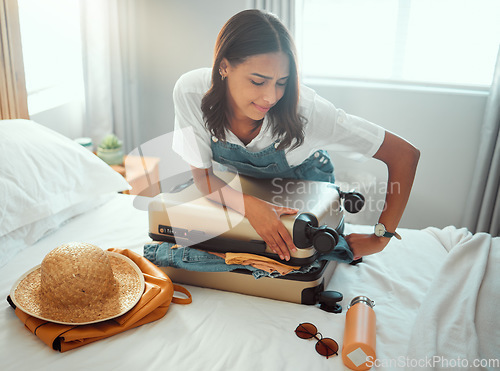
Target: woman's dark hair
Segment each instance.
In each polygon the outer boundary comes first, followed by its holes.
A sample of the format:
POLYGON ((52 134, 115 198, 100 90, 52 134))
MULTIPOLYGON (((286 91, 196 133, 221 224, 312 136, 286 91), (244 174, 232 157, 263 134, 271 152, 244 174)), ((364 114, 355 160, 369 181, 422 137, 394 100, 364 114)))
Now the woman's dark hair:
POLYGON ((202 99, 201 107, 207 127, 213 135, 220 139, 225 140, 225 129, 229 127, 228 112, 226 92, 226 82, 222 80, 219 71, 222 59, 226 58, 233 67, 245 61, 248 57, 264 53, 282 52, 289 57, 289 75, 283 97, 268 112, 273 136, 280 138, 279 149, 290 147, 295 148, 304 142, 303 119, 298 113, 299 87, 297 67, 296 49, 291 36, 286 28, 276 16, 256 9, 251 9, 238 13, 228 20, 219 33, 216 43, 215 48, 211 87, 202 99))

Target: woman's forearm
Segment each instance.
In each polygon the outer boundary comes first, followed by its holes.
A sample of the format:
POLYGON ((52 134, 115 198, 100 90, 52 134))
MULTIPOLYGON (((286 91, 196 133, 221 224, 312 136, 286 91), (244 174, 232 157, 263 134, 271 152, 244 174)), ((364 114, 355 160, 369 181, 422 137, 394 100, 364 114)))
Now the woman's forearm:
POLYGON ((373 157, 382 161, 387 165, 388 171, 388 181, 384 208, 379 218, 379 222, 384 224, 389 232, 394 232, 400 221, 408 201, 415 176, 420 154, 419 150, 403 139, 387 131, 383 144, 373 157))
POLYGON ((243 215, 245 215, 245 209, 244 200, 248 196, 233 188, 213 173, 212 169, 202 169, 191 167, 193 177, 195 184, 202 194, 207 198, 230 208, 243 215))
MULTIPOLYGON (((419 150, 403 139, 387 131, 384 140, 384 141, 374 157, 382 161, 387 165, 388 171, 388 181, 384 207, 379 218, 379 222, 384 224, 388 232, 394 233, 400 221, 408 201, 413 183, 420 154, 419 150)), ((383 237, 379 237, 373 234, 351 234, 345 237, 356 259, 362 256, 373 254, 382 251, 389 242, 391 238, 383 237)))

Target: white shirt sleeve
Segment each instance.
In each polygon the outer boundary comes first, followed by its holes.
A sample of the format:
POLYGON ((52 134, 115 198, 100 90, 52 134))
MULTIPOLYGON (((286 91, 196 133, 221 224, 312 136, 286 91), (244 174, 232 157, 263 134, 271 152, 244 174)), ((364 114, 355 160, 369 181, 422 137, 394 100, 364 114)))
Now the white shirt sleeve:
POLYGON ((178 154, 190 165, 199 168, 208 168, 212 166, 212 152, 210 146, 210 134, 205 125, 201 108, 201 101, 206 91, 208 90, 210 81, 210 69, 201 69, 189 72, 180 77, 175 86, 173 92, 175 115, 173 142, 172 148, 178 154))
POLYGON ((304 115, 307 119, 307 123, 305 129, 305 140, 308 146, 312 147, 311 153, 318 149, 328 150, 339 154, 345 157, 357 160, 363 160, 372 157, 380 147, 385 137, 385 130, 379 126, 362 118, 345 113, 342 109, 338 109, 330 102, 316 94, 312 89, 305 88, 304 94, 300 96, 304 99, 304 115))

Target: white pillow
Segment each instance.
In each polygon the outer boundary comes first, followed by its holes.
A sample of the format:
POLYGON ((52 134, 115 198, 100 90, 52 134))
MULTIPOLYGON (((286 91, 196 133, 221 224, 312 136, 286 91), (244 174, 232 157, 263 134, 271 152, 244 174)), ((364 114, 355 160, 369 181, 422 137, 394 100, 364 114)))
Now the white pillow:
POLYGON ((0 236, 0 268, 9 262, 9 260, 19 252, 28 246, 33 244, 39 240, 57 229, 71 219, 90 210, 98 207, 112 198, 115 193, 109 193, 71 206, 57 213, 21 227, 3 236, 0 236))
MULTIPOLYGON (((29 120, 0 120, 0 237, 20 228, 54 215, 72 206, 110 192, 117 192, 130 189, 129 183, 121 176, 95 155, 72 140, 48 128, 29 120)), ((32 228, 24 228, 28 233, 32 228)))

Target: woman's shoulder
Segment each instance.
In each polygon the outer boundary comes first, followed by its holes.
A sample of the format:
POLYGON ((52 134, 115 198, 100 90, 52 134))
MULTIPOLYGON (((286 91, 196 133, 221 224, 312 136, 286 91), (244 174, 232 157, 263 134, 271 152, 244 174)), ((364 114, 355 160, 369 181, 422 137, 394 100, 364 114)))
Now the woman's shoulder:
POLYGON ((211 68, 199 68, 182 74, 175 84, 174 91, 178 91, 184 93, 198 93, 203 94, 210 88, 211 80, 211 68))
POLYGON ((301 83, 300 86, 300 92, 299 97, 300 95, 300 101, 306 101, 308 102, 313 101, 315 96, 316 96, 316 92, 311 88, 301 83))
POLYGON ((335 106, 332 103, 318 95, 315 90, 305 85, 301 84, 300 88, 299 105, 299 111, 301 115, 307 118, 311 118, 312 115, 317 115, 330 114, 336 110, 335 106))

